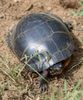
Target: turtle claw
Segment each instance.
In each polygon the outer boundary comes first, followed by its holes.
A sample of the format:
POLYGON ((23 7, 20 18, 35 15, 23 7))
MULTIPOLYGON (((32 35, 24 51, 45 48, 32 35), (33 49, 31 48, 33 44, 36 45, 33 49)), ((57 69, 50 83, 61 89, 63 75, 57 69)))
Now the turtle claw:
POLYGON ((44 80, 43 79, 40 83, 40 90, 42 93, 48 90, 48 83, 44 80))

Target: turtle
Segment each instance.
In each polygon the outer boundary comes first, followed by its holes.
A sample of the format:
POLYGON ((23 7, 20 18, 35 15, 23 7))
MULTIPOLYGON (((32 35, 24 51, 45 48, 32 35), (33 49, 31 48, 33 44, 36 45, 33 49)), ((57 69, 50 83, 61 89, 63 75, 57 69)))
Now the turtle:
POLYGON ((40 87, 41 91, 44 91, 48 89, 48 81, 50 73, 54 73, 55 75, 59 75, 63 72, 64 68, 66 68, 69 64, 71 60, 71 56, 73 55, 75 49, 73 39, 71 34, 73 29, 72 25, 64 21, 59 17, 56 15, 44 13, 33 13, 25 15, 22 19, 21 17, 20 21, 11 29, 13 30, 9 33, 11 33, 8 38, 9 42, 8 43, 11 49, 20 61, 25 64, 28 70, 36 73, 39 74, 40 78, 40 87))

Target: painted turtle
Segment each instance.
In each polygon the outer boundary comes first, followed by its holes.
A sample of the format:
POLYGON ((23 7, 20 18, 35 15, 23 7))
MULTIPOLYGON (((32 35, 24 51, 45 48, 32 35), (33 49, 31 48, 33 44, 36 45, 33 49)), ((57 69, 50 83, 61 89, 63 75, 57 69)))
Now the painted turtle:
POLYGON ((73 54, 74 48, 73 41, 72 37, 70 33, 71 33, 71 25, 64 22, 58 17, 53 15, 40 13, 39 14, 35 14, 35 13, 23 17, 18 23, 13 30, 12 33, 9 38, 11 41, 10 40, 10 45, 12 49, 20 60, 24 63, 26 64, 29 69, 33 71, 35 71, 41 74, 44 78, 41 78, 40 80, 40 84, 41 90, 45 90, 47 87, 47 83, 45 79, 49 78, 48 77, 48 73, 50 69, 52 71, 56 74, 60 74, 66 65, 67 67, 70 61, 71 55, 73 54), (28 57, 27 58, 27 59, 24 58, 28 57), (27 63, 24 62, 29 62, 27 63))

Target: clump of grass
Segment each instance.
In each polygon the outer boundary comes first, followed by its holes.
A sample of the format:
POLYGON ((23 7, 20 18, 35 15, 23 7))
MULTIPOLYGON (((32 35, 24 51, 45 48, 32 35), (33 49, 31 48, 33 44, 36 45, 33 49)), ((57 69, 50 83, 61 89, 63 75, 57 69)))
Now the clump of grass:
POLYGON ((8 88, 8 90, 12 90, 13 92, 13 90, 17 91, 20 95, 21 97, 22 93, 27 92, 27 90, 28 90, 30 86, 28 86, 28 82, 26 85, 26 82, 25 84, 21 75, 21 72, 25 66, 23 66, 23 65, 18 63, 14 65, 12 65, 9 63, 8 62, 7 60, 9 60, 5 57, 0 55, 0 63, 1 67, 0 65, 0 71, 2 75, 8 77, 5 79, 3 79, 3 83, 1 80, 0 83, 0 96, 1 98, 4 94, 6 89, 8 88))
POLYGON ((2 66, 0 67, 0 71, 5 75, 11 80, 15 83, 16 75, 18 71, 18 66, 15 66, 11 69, 9 61, 4 57, 0 55, 0 62, 2 66))
POLYGON ((82 7, 83 5, 83 1, 80 1, 79 3, 82 7))
POLYGON ((11 70, 9 74, 10 74, 10 75, 13 79, 17 79, 20 75, 20 73, 19 73, 21 69, 21 65, 19 64, 20 65, 16 64, 13 69, 12 67, 10 70, 11 70), (18 76, 18 74, 19 74, 19 75, 18 76))
MULTIPOLYGON (((72 13, 73 16, 83 16, 83 8, 79 9, 81 10, 77 10, 72 13)), ((81 1, 79 2, 80 6, 83 6, 83 1, 81 1)))
POLYGON ((0 96, 3 95, 4 91, 4 85, 3 87, 0 83, 0 96))
POLYGON ((46 96, 45 100, 76 100, 80 100, 81 95, 83 95, 83 90, 79 89, 80 85, 81 85, 81 81, 79 79, 78 83, 77 81, 75 85, 74 83, 74 87, 73 85, 69 91, 68 86, 68 84, 66 80, 65 79, 63 88, 61 88, 57 89, 57 91, 52 93, 51 97, 46 96), (59 98, 60 98, 61 99, 59 99, 59 98))
POLYGON ((79 87, 81 83, 81 81, 76 82, 76 83, 71 89, 71 91, 68 91, 67 88, 67 82, 65 81, 64 85, 64 89, 65 93, 64 96, 64 100, 80 100, 80 95, 82 94, 83 90, 79 90, 79 87))
POLYGON ((73 16, 83 16, 83 9, 81 9, 79 10, 77 12, 77 10, 72 13, 73 16))

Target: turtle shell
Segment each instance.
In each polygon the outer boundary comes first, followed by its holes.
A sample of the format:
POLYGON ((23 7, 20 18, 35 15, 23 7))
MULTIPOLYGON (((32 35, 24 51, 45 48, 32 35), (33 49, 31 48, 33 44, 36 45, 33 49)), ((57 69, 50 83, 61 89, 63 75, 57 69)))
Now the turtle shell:
MULTIPOLYGON (((66 59, 72 55, 74 50, 74 47, 71 34, 67 27, 61 19, 56 16, 47 14, 32 14, 25 16, 22 18, 14 29, 13 33, 12 31, 11 40, 12 48, 15 53, 19 59, 25 58, 25 54, 26 55, 28 59, 27 61, 30 66, 31 66, 30 69, 34 69, 33 68, 39 72, 49 68, 51 66, 66 59)), ((23 61, 25 61, 24 59, 23 61)))

